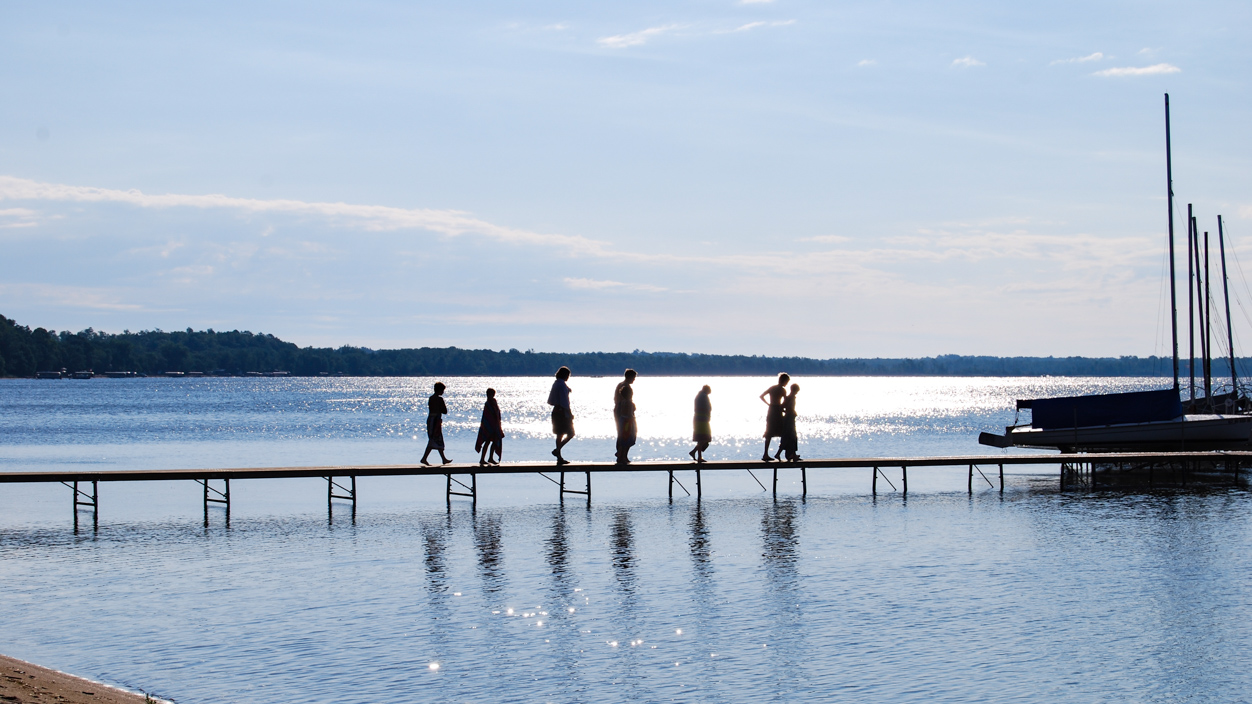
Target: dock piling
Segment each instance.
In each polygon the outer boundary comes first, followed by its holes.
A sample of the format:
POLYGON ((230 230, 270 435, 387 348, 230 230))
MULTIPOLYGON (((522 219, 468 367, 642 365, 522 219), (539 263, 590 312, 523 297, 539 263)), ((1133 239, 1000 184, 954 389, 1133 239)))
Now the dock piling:
POLYGON ((333 511, 333 499, 339 499, 351 502, 352 517, 355 519, 357 504, 357 498, 356 475, 349 475, 350 485, 346 487, 336 482, 334 474, 326 477, 327 482, 328 512, 333 511), (346 493, 338 494, 334 493, 336 489, 346 493))
POLYGON ((80 507, 88 507, 92 510, 93 520, 93 529, 98 529, 98 481, 91 481, 92 489, 90 495, 79 489, 79 481, 76 480, 71 484, 62 480, 62 484, 72 489, 72 505, 74 530, 77 531, 79 526, 79 519, 78 515, 80 507))
POLYGON ((207 527, 209 520, 209 505, 212 503, 222 504, 225 510, 225 518, 229 523, 230 511, 230 478, 223 479, 224 484, 222 491, 210 485, 210 478, 206 477, 197 481, 203 486, 203 499, 204 523, 207 527))
MULTIPOLYGON (((449 511, 451 507, 452 496, 460 496, 470 498, 472 505, 476 506, 476 473, 470 473, 471 483, 468 485, 454 477, 451 473, 445 474, 446 480, 446 501, 449 511), (453 482, 466 491, 454 491, 452 484, 453 482)), ((355 511, 355 498, 353 498, 354 506, 355 511)), ((355 497, 355 490, 352 495, 355 497)))

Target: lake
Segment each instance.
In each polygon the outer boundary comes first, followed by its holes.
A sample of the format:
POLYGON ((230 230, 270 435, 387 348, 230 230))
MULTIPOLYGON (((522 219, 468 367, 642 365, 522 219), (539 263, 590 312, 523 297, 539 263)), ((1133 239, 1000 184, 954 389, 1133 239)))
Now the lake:
MULTIPOLYGON (((72 530, 68 489, 57 485, 4 485, 0 497, 0 653, 183 702, 1043 701, 1238 701, 1247 699, 1252 600, 1248 493, 1238 487, 1147 491, 1058 491, 1055 466, 1012 471, 1004 494, 985 488, 967 497, 964 468, 914 471, 907 500, 881 483, 875 500, 867 471, 811 471, 807 500, 800 500, 798 471, 784 469, 777 501, 746 472, 707 473, 701 503, 678 491, 670 503, 663 473, 597 474, 593 503, 559 502, 555 486, 537 474, 480 477, 477 508, 462 500, 445 509, 442 478, 362 478, 356 520, 344 504, 327 513, 324 480, 256 480, 233 482, 231 523, 215 508, 204 526, 199 485, 192 483, 102 484, 99 530, 72 530)), ((0 471, 413 463, 421 456, 429 379, 265 379, 0 380, 0 471)), ((801 454, 807 457, 996 453, 976 444, 977 433, 1010 424, 1014 398, 1160 388, 1160 379, 798 378, 801 454)), ((759 457, 765 407, 757 398, 769 378, 640 378, 635 384, 641 434, 636 459, 687 459, 693 397, 704 382, 713 386, 714 459, 759 457)), ((447 378, 449 456, 469 461, 485 388, 496 387, 506 422, 505 461, 551 461, 546 378, 447 378)), ((572 378, 577 437, 566 452, 574 460, 613 458, 612 379, 572 378)))

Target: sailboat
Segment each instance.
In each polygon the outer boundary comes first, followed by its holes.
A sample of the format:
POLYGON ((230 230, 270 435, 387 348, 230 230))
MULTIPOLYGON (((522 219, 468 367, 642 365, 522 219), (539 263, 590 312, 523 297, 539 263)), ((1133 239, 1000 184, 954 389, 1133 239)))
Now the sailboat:
POLYGON ((1031 422, 1007 426, 1004 434, 980 433, 979 444, 1001 448, 1014 447, 1056 449, 1066 452, 1141 452, 1247 449, 1252 446, 1252 422, 1248 399, 1238 395, 1222 218, 1217 217, 1232 391, 1225 394, 1213 394, 1211 339, 1211 283, 1208 271, 1208 232, 1203 235, 1203 267, 1201 263, 1201 240, 1192 208, 1188 205, 1188 311, 1191 342, 1189 399, 1184 403, 1180 389, 1177 300, 1175 265, 1174 212, 1168 93, 1165 97, 1166 156, 1171 310, 1173 349, 1173 385, 1171 389, 1039 399, 1018 399, 1017 410, 1030 409, 1031 422), (1194 342, 1198 311, 1204 396, 1197 396, 1194 342))

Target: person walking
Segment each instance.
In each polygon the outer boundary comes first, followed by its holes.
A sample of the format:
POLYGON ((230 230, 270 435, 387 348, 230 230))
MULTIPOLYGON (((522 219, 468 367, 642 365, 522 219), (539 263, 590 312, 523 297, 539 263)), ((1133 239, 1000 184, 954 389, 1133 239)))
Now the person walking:
POLYGON ((556 378, 552 386, 547 403, 553 407, 551 416, 553 432, 556 437, 556 448, 551 452, 557 459, 557 464, 562 465, 570 463, 562 455, 562 449, 574 436, 573 416, 569 397, 571 390, 566 382, 570 379, 571 373, 568 367, 562 366, 556 373, 556 378))
POLYGON ((616 464, 631 464, 628 455, 630 448, 637 442, 637 425, 635 415, 635 405, 633 401, 633 383, 637 376, 634 369, 626 369, 624 373, 624 380, 616 386, 614 394, 614 416, 617 428, 616 464))
POLYGON ((446 388, 444 384, 437 381, 434 385, 434 393, 428 398, 428 406, 429 410, 426 424, 428 443, 421 459, 421 464, 429 466, 428 458, 432 450, 436 450, 439 454, 443 464, 448 464, 452 462, 445 454, 445 444, 442 429, 442 416, 448 413, 447 407, 442 395, 446 388))
POLYGON ((764 436, 764 453, 761 461, 768 462, 774 461, 769 452, 772 437, 781 437, 783 429, 783 419, 782 402, 786 394, 786 385, 790 380, 789 374, 781 373, 778 378, 778 384, 770 387, 759 396, 762 402, 767 404, 766 428, 764 436), (765 400, 768 394, 769 400, 765 400))
POLYGON ((774 457, 776 461, 784 452, 788 462, 795 462, 801 459, 798 454, 798 438, 796 426, 796 397, 800 388, 798 384, 792 384, 790 388, 792 392, 783 399, 783 413, 782 434, 780 438, 779 448, 774 457))
POLYGON ((480 452, 479 465, 498 464, 502 456, 502 442, 504 435, 500 409, 495 397, 497 392, 492 388, 488 388, 486 392, 487 398, 483 408, 482 417, 475 445, 475 450, 480 452))
POLYGON ((693 424, 693 441, 697 444, 689 453, 698 464, 706 461, 703 456, 704 451, 708 448, 712 440, 711 421, 712 408, 710 399, 711 387, 705 384, 695 398, 693 424))

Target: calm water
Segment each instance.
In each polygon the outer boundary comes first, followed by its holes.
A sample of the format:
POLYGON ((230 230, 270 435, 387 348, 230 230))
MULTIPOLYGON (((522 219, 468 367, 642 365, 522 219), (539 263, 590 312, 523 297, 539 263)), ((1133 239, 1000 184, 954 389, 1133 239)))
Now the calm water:
MULTIPOLYGON (((596 476, 594 506, 556 502, 555 487, 536 474, 481 478, 478 509, 461 502, 446 512, 440 479, 363 479, 356 521, 344 505, 327 516, 324 481, 236 481, 229 527, 218 509, 204 527, 198 486, 191 483, 101 486, 100 530, 72 532, 68 490, 59 486, 2 486, 0 498, 0 652, 185 702, 978 701, 1247 701, 1252 615, 1249 497, 1239 489, 1150 493, 1058 493, 1053 470, 1013 475, 1005 495, 986 490, 967 498, 963 469, 913 473, 907 502, 890 490, 871 500, 867 473, 811 473, 808 501, 798 500, 798 478, 785 471, 776 502, 746 472, 705 475, 705 501, 665 500, 665 478, 642 473, 596 476)), ((410 462, 421 454, 428 379, 0 381, 0 469, 191 467, 410 462)), ((1012 422, 1012 399, 1039 395, 1151 388, 1153 379, 800 379, 801 453, 811 457, 982 452, 975 435, 1012 422)), ((685 457, 692 397, 705 380, 714 387, 715 457, 758 456, 766 379, 639 379, 640 459, 685 457)), ((547 458, 546 379, 449 379, 449 455, 469 460, 483 388, 497 387, 506 419, 506 461, 547 458)), ((574 378, 575 458, 611 458, 610 379, 574 378)))

